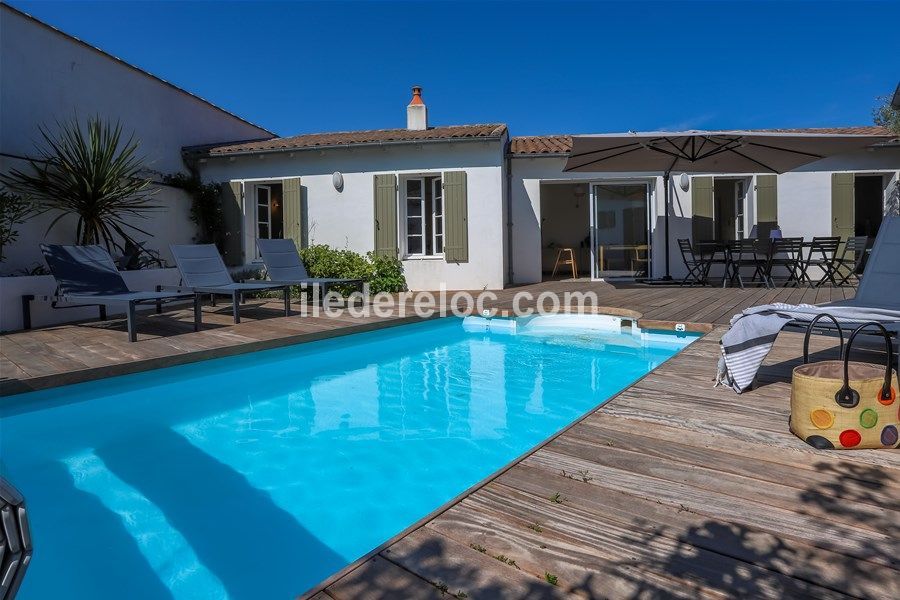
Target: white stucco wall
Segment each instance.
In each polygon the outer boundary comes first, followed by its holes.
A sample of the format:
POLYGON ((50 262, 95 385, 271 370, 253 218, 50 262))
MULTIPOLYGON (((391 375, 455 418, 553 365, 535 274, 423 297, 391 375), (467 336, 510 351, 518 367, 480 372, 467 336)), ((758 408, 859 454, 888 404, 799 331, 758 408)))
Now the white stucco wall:
MULTIPOLYGON (((121 62, 62 33, 22 15, 5 5, 0 6, 0 167, 4 172, 13 166, 21 167, 22 161, 13 157, 34 155, 34 142, 40 140, 39 127, 43 125, 54 131, 56 122, 97 115, 112 122, 120 121, 125 132, 134 132, 148 167, 159 174, 168 174, 185 170, 181 158, 181 147, 189 145, 271 137, 267 132, 219 109, 202 100, 121 62)), ((148 219, 135 222, 150 232, 149 236, 136 234, 138 240, 151 239, 149 246, 160 250, 168 258, 168 243, 189 243, 196 230, 187 218, 190 204, 190 198, 178 189, 162 188, 155 200, 165 208, 148 219)), ((20 229, 20 240, 9 249, 9 258, 0 267, 0 272, 15 271, 42 262, 37 243, 43 240, 64 243, 74 242, 73 220, 58 224, 46 237, 47 224, 56 216, 48 214, 33 220, 20 229)))
POLYGON ((806 237, 831 235, 832 227, 831 200, 832 172, 851 172, 859 174, 880 174, 895 182, 900 176, 900 147, 887 147, 861 151, 833 157, 812 163, 778 176, 778 220, 785 236, 802 236, 806 237))
MULTIPOLYGON (((503 151, 506 141, 462 141, 388 145, 272 153, 260 157, 255 155, 210 159, 200 165, 202 177, 208 181, 245 181, 245 202, 252 199, 250 187, 256 182, 300 176, 307 229, 306 240, 309 244, 325 244, 364 253, 374 249, 374 174, 395 173, 401 178, 405 175, 435 175, 445 171, 465 170, 467 174, 469 262, 458 264, 448 263, 441 258, 419 258, 403 260, 408 286, 412 290, 437 290, 442 282, 450 289, 500 289, 504 283, 505 267, 503 257, 503 151), (341 171, 345 180, 343 190, 339 192, 333 188, 332 173, 341 171)), ((244 235, 245 257, 254 256, 255 230, 252 211, 245 211, 244 235)))

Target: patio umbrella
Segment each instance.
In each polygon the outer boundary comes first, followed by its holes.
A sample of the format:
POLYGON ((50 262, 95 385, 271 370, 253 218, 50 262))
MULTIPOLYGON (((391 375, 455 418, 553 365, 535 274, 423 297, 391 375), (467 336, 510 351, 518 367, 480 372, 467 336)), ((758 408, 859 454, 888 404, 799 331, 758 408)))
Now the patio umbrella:
POLYGON ((665 245, 666 279, 671 279, 669 272, 669 196, 670 176, 673 171, 689 173, 781 173, 824 158, 861 149, 886 140, 890 136, 782 132, 724 131, 688 131, 684 132, 656 132, 573 136, 573 145, 564 172, 662 172, 664 176, 665 196, 665 245))

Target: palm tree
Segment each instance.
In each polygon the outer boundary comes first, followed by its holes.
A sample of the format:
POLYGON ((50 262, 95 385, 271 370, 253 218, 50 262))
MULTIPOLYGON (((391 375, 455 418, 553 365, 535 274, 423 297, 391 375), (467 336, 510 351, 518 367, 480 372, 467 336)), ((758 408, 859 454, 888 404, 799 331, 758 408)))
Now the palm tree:
POLYGON ((56 211, 60 213, 49 225, 48 232, 67 215, 77 215, 76 238, 79 245, 102 244, 109 250, 122 249, 127 242, 135 243, 133 233, 151 235, 128 220, 135 218, 146 218, 148 213, 162 207, 151 203, 151 197, 156 190, 149 189, 152 180, 143 175, 143 159, 137 156, 138 143, 132 134, 127 141, 122 142, 122 127, 120 123, 113 125, 95 117, 88 119, 85 131, 76 120, 59 125, 59 132, 55 137, 44 126, 39 129, 45 145, 37 145, 38 157, 29 159, 30 170, 24 171, 13 169, 6 175, 0 175, 0 181, 15 191, 30 196, 41 212, 56 211))

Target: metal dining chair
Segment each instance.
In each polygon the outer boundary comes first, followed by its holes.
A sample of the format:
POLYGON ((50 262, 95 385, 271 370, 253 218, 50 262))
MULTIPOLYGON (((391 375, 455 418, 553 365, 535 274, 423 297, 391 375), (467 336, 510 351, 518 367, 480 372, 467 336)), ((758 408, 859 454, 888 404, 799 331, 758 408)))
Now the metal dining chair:
POLYGON ((787 270, 788 275, 782 284, 786 287, 793 282, 797 287, 801 284, 810 282, 809 278, 805 271, 805 266, 803 258, 803 237, 786 237, 773 239, 771 243, 770 255, 766 271, 769 284, 775 288, 775 283, 773 274, 775 269, 780 267, 787 270))
POLYGON ((833 285, 837 285, 835 278, 835 260, 841 241, 840 236, 828 236, 824 237, 813 237, 809 245, 809 252, 805 264, 805 269, 807 276, 811 279, 809 273, 810 267, 817 267, 824 273, 815 284, 815 288, 823 285, 826 281, 830 281, 833 285))
POLYGON ((770 283, 767 273, 769 262, 768 246, 767 242, 754 239, 743 239, 729 242, 728 249, 731 266, 731 282, 736 281, 742 289, 748 284, 761 285, 769 287, 770 283), (754 268, 750 281, 745 281, 740 269, 747 269, 754 268))
POLYGON ((843 251, 839 257, 835 257, 834 262, 834 274, 841 279, 834 284, 837 286, 841 286, 845 284, 855 285, 849 280, 852 278, 856 280, 856 285, 860 283, 860 278, 869 238, 866 236, 854 236, 848 238, 844 245, 843 251))
POLYGON ((681 255, 685 265, 688 270, 688 274, 683 279, 680 285, 683 287, 687 284, 692 286, 696 284, 703 285, 708 285, 707 276, 710 265, 710 263, 702 257, 698 257, 689 239, 685 238, 677 240, 681 255))
POLYGON ((727 246, 724 242, 713 240, 700 240, 693 243, 693 248, 697 259, 705 263, 705 276, 707 280, 713 267, 717 265, 722 265, 723 269, 722 282, 724 288, 731 275, 731 264, 727 246))

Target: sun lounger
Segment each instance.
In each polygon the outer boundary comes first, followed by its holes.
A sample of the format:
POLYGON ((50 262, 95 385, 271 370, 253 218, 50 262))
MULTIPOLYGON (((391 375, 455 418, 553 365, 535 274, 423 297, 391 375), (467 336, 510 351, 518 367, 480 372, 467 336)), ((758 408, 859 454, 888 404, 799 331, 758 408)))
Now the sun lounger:
POLYGON ((885 216, 867 261, 856 293, 854 298, 828 303, 820 306, 860 306, 884 308, 894 310, 900 310, 900 216, 885 216))
POLYGON ((361 284, 363 279, 317 278, 310 277, 293 240, 289 239, 257 239, 257 245, 265 265, 269 280, 281 284, 296 285, 301 287, 314 286, 320 287, 323 297, 330 285, 355 284, 361 284))
POLYGON ((203 245, 174 245, 170 246, 182 279, 182 286, 196 293, 205 294, 231 296, 232 302, 234 323, 240 323, 239 307, 243 293, 273 290, 281 290, 283 294, 285 315, 290 316, 290 285, 268 282, 234 282, 215 245, 205 244, 203 245))
POLYGON ((751 386, 759 367, 771 348, 779 332, 787 326, 804 328, 818 314, 826 313, 834 316, 841 325, 858 325, 864 322, 875 321, 881 324, 893 335, 895 345, 900 334, 900 259, 900 217, 890 216, 883 220, 855 298, 818 305, 800 305, 774 304, 748 308, 732 319, 730 329, 722 337, 722 358, 719 364, 717 379, 726 382, 739 393, 751 386))
MULTIPOLYGON (((162 304, 177 301, 194 300, 194 330, 198 331, 201 323, 200 297, 191 292, 133 291, 129 289, 108 252, 102 246, 72 246, 41 244, 41 248, 50 271, 57 283, 57 292, 51 299, 52 308, 68 308, 74 306, 57 306, 58 302, 72 303, 76 306, 99 306, 101 320, 106 318, 106 308, 110 305, 127 304, 127 326, 129 341, 136 342, 135 321, 136 306, 154 304, 159 308, 162 304)), ((30 301, 34 296, 25 296, 23 302, 25 327, 30 328, 30 301)))

